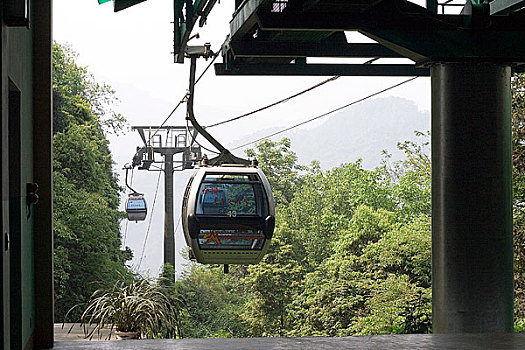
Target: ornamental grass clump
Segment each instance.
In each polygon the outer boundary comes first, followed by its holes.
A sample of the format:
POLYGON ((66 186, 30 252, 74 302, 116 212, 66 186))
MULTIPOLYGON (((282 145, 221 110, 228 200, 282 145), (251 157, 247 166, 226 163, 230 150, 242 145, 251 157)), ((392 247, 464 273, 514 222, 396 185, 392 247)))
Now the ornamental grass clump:
POLYGON ((100 333, 104 329, 110 330, 110 334, 115 330, 119 332, 135 332, 139 338, 144 337, 157 337, 161 336, 170 338, 181 337, 180 321, 178 312, 182 305, 181 301, 170 293, 167 288, 159 284, 150 283, 147 279, 130 281, 117 281, 110 291, 98 290, 94 292, 80 318, 80 322, 84 327, 86 338, 92 338, 96 332, 100 333))

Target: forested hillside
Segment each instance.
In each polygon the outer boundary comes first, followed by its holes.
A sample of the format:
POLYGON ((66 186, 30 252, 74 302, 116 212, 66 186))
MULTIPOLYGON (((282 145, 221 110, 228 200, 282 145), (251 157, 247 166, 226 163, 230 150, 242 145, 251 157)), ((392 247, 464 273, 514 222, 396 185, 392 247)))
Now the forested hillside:
MULTIPOLYGON (((55 299, 55 321, 64 321, 64 316, 71 307, 78 303, 85 302, 96 289, 110 286, 118 279, 130 275, 123 263, 131 258, 131 250, 121 251, 119 224, 124 215, 118 211, 120 189, 112 169, 112 159, 105 134, 109 132, 117 132, 123 125, 123 118, 112 111, 111 106, 117 99, 109 86, 97 84, 85 68, 78 66, 75 62, 76 54, 67 46, 60 45, 55 43, 53 47, 54 159, 54 187, 55 299)), ((81 310, 71 313, 70 320, 76 320, 81 310)))

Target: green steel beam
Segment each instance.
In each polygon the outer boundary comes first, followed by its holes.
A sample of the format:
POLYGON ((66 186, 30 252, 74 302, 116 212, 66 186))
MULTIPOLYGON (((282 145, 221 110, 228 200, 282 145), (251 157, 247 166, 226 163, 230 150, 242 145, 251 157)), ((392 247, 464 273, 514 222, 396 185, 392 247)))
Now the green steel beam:
POLYGON ((265 41, 231 41, 229 45, 234 57, 289 57, 293 58, 298 57, 346 57, 365 58, 370 57, 397 58, 404 57, 399 54, 381 45, 372 43, 355 43, 343 45, 338 44, 310 42, 287 42, 265 41))
MULTIPOLYGON (((276 74, 295 75, 320 75, 337 70, 339 75, 382 75, 381 69, 377 67, 358 68, 347 65, 327 67, 308 65, 308 68, 289 65, 278 58, 319 57, 390 57, 394 51, 397 57, 408 57, 419 65, 432 61, 459 62, 472 59, 498 63, 517 64, 525 61, 525 31, 523 27, 525 15, 517 14, 509 17, 491 16, 489 26, 483 26, 488 12, 476 11, 469 15, 438 15, 433 12, 434 4, 431 0, 427 2, 427 8, 400 1, 382 2, 375 8, 373 13, 341 12, 320 13, 289 11, 274 13, 267 9, 267 0, 246 0, 236 12, 231 23, 231 39, 223 48, 223 54, 225 66, 224 73, 218 67, 217 74, 258 74, 256 70, 261 69, 260 75, 275 71, 276 74), (376 46, 358 46, 311 41, 307 33, 312 33, 313 38, 321 33, 343 32, 347 30, 356 30, 381 44, 376 46), (284 32, 289 39, 296 36, 297 40, 280 42, 284 32), (268 68, 271 63, 276 64, 275 69, 268 68), (257 30, 257 38, 252 37, 257 30)), ((400 65, 383 69, 385 75, 399 75, 400 65)), ((409 75, 405 69, 401 75, 409 75)), ((412 75, 420 75, 411 70, 412 75)))
POLYGON ((436 13, 437 15, 438 7, 438 0, 426 0, 426 6, 427 10, 433 13, 436 13))
POLYGON ((490 3, 490 15, 508 15, 518 10, 522 9, 525 5, 525 0, 495 0, 490 3))
POLYGON ((414 65, 406 65, 402 64, 396 65, 374 64, 236 64, 229 69, 226 69, 226 65, 220 63, 214 65, 216 75, 269 75, 292 76, 328 76, 332 75, 349 76, 430 76, 430 71, 426 68, 418 68, 414 65))
POLYGON ((203 26, 208 15, 217 1, 218 0, 174 0, 174 45, 175 63, 184 63, 184 53, 194 27, 200 18, 199 26, 203 26), (184 5, 186 9, 186 13, 184 15, 183 11, 184 5))
POLYGON ((512 63, 525 62, 525 46, 519 43, 525 42, 525 31, 469 31, 447 30, 436 31, 430 30, 425 31, 421 30, 408 31, 404 30, 384 30, 376 28, 363 30, 363 34, 396 51, 418 63, 429 61, 450 61, 481 60, 504 63, 512 63))
MULTIPOLYGON (((267 30, 279 30, 278 28, 285 30, 300 31, 355 30, 359 29, 359 25, 363 20, 367 22, 387 18, 389 22, 396 20, 395 13, 401 11, 406 11, 406 13, 427 15, 428 11, 422 7, 406 1, 377 1, 359 2, 362 8, 357 5, 349 5, 353 1, 332 1, 331 11, 323 10, 323 12, 315 12, 314 10, 296 11, 272 12, 271 7, 273 0, 246 0, 236 11, 230 24, 230 37, 236 38, 250 31, 255 24, 259 25, 260 29, 267 30), (342 11, 336 7, 339 2, 345 7, 353 10, 342 11), (375 8, 373 13, 365 12, 371 8, 375 8), (273 22, 263 23, 264 20, 273 22), (336 22, 331 23, 332 19, 336 22)), ((315 6, 301 5, 302 9, 315 6)), ((323 3, 323 1, 316 1, 316 3, 323 3)))
MULTIPOLYGON (((123 10, 127 8, 135 5, 142 2, 147 1, 145 0, 113 0, 114 2, 114 12, 117 12, 123 10)), ((99 3, 101 3, 100 0, 99 1, 99 3)))
POLYGON ((429 59, 439 59, 444 58, 456 60, 476 58, 501 62, 525 62, 525 31, 523 27, 524 20, 523 16, 504 17, 500 16, 491 16, 491 28, 468 29, 463 26, 469 16, 451 15, 430 15, 405 15, 397 13, 386 13, 370 16, 341 13, 323 17, 318 14, 290 15, 263 13, 257 14, 260 30, 271 31, 330 31, 357 30, 393 50, 419 63, 429 59))
MULTIPOLYGON (((383 11, 370 15, 356 13, 348 13, 340 12, 327 14, 317 13, 306 13, 299 15, 295 13, 290 13, 286 14, 282 13, 258 12, 256 17, 260 30, 269 31, 286 31, 299 32, 310 31, 314 32, 321 31, 354 31, 362 29, 364 27, 375 27, 383 29, 392 29, 417 30, 425 29, 440 30, 453 28, 462 29, 464 22, 466 16, 454 15, 432 15, 427 12, 419 14, 389 13, 386 10, 395 10, 387 8, 383 11)), ((523 25, 520 23, 519 28, 523 25)))
POLYGON ((251 29, 257 22, 257 11, 260 5, 266 1, 264 0, 250 0, 244 2, 236 11, 232 20, 230 23, 230 37, 235 38, 246 34, 246 31, 251 29))
POLYGON ((201 17, 199 21, 199 26, 201 27, 206 23, 207 19, 207 17, 211 11, 214 5, 216 4, 217 0, 209 0, 206 5, 203 9, 201 15, 201 17))

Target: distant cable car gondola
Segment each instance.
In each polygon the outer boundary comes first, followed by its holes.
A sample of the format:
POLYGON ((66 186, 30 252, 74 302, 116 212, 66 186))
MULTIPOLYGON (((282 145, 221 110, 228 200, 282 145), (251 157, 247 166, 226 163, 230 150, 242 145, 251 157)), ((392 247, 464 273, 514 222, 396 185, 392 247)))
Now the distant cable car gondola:
POLYGON ((127 199, 125 204, 128 220, 137 222, 145 220, 147 213, 147 208, 146 201, 143 195, 138 193, 131 193, 127 199))
POLYGON ((128 171, 134 167, 127 164, 123 167, 126 171, 125 185, 133 192, 129 194, 125 204, 125 209, 127 213, 127 217, 129 221, 133 221, 137 222, 140 221, 144 221, 147 215, 147 206, 146 201, 143 194, 139 193, 132 188, 128 183, 128 171))
POLYGON ((273 234, 275 223, 275 212, 273 196, 268 181, 262 171, 258 168, 238 165, 202 167, 195 172, 188 184, 184 195, 182 211, 183 229, 186 241, 191 250, 192 257, 200 263, 231 264, 249 264, 258 263, 267 251, 273 234))

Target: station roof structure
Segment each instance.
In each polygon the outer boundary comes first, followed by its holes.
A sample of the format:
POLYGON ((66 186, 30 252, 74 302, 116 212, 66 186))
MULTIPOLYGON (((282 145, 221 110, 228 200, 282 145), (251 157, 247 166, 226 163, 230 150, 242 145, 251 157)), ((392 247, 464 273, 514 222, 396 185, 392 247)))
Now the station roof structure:
MULTIPOLYGON (((238 0, 230 25, 230 33, 222 47, 223 62, 215 65, 216 74, 223 75, 400 75, 429 75, 428 62, 475 59, 514 64, 515 69, 522 70, 519 66, 525 62, 525 33, 523 29, 525 0, 466 1, 444 0, 428 0, 425 7, 403 0, 238 0), (362 59, 362 63, 325 64, 307 62, 310 57, 328 57, 362 59), (344 33, 349 31, 356 31, 372 39, 376 43, 350 43, 344 33), (392 63, 382 64, 381 58, 408 58, 413 62, 392 63), (456 14, 450 14, 445 10, 456 7, 456 14)), ((202 26, 216 1, 212 0, 197 0, 193 1, 175 0, 176 18, 175 56, 177 62, 182 62, 186 45, 192 29, 197 23, 202 26)))
POLYGON ((216 65, 216 74, 328 75, 428 75, 427 64, 431 62, 475 59, 497 61, 519 65, 525 60, 525 47, 519 44, 525 37, 523 27, 525 11, 521 11, 525 2, 496 0, 479 4, 471 1, 449 2, 427 1, 426 7, 402 0, 353 1, 349 0, 314 0, 308 1, 288 0, 245 0, 238 6, 230 23, 230 35, 223 46, 223 63, 216 65), (306 57, 329 57, 364 58, 364 64, 308 64, 306 57), (348 42, 345 35, 346 31, 356 31, 377 42, 370 44, 357 44, 348 42), (395 58, 407 57, 413 64, 380 64, 379 58, 395 58), (462 6, 458 14, 447 14, 444 9, 453 5, 462 6))
MULTIPOLYGON (((525 29, 525 0, 428 0, 422 5, 406 0, 235 0, 235 8, 230 25, 230 33, 222 46, 223 63, 214 64, 217 75, 312 75, 429 76, 429 62, 447 61, 480 60, 511 64, 516 71, 525 71, 525 29), (375 41, 371 43, 353 43, 348 41, 345 32, 356 31, 375 41), (323 63, 309 63, 308 58, 342 58, 355 59, 350 63, 329 64, 323 63), (395 59, 406 58, 410 60, 389 60, 385 64, 383 59, 395 59)), ((174 48, 175 62, 183 63, 188 43, 195 27, 204 25, 217 0, 174 0, 174 48)), ((119 11, 146 0, 114 0, 114 11, 119 11)), ((98 0, 102 4, 110 0, 98 0)))

